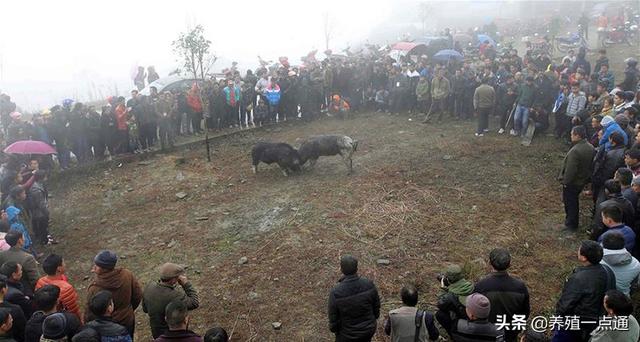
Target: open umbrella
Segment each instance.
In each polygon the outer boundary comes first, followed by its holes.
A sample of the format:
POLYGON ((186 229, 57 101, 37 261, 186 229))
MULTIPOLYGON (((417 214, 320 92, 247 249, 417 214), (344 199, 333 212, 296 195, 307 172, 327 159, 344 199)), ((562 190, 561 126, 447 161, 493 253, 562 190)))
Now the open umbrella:
POLYGON ((56 150, 48 144, 41 141, 27 140, 24 140, 15 142, 4 149, 4 153, 17 154, 44 154, 42 155, 51 154, 55 154, 56 150))
POLYGON ((446 49, 438 52, 433 56, 433 59, 437 61, 447 61, 454 60, 461 61, 464 59, 462 55, 458 51, 450 49, 446 49))
POLYGON ((478 43, 477 46, 479 46, 486 41, 487 41, 494 47, 496 47, 497 46, 495 42, 489 35, 483 34, 477 34, 478 43))

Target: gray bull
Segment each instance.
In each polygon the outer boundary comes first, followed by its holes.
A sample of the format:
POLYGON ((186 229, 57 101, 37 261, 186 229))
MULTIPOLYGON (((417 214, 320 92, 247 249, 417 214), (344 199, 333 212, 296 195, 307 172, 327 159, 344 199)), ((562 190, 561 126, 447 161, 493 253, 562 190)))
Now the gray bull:
POLYGON ((345 135, 324 135, 312 137, 302 143, 298 151, 302 166, 308 161, 310 162, 309 167, 312 168, 315 164, 320 156, 329 156, 340 155, 343 161, 349 170, 349 174, 353 171, 352 164, 352 155, 356 150, 359 142, 345 135))

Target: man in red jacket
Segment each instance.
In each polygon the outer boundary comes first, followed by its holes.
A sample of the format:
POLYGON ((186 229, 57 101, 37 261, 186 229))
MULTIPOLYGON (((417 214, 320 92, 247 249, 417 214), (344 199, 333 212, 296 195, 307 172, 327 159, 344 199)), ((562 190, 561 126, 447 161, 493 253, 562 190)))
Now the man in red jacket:
POLYGON ((78 296, 74 287, 69 283, 65 273, 66 266, 62 257, 55 254, 51 254, 44 259, 42 266, 46 276, 40 278, 36 284, 36 290, 46 285, 56 285, 60 290, 60 296, 59 300, 65 310, 76 315, 81 321, 82 319, 78 302, 78 296))

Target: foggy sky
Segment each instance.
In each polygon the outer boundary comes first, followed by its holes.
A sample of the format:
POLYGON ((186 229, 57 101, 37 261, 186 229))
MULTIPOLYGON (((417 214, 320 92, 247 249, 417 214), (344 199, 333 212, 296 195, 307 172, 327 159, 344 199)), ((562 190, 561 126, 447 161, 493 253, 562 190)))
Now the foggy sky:
POLYGON ((130 76, 132 68, 137 65, 154 65, 162 77, 179 65, 171 48, 171 43, 179 33, 196 24, 202 24, 215 52, 225 59, 215 65, 214 70, 218 71, 232 60, 239 61, 242 68, 255 67, 258 54, 267 59, 276 59, 283 54, 294 60, 315 48, 324 51, 323 13, 328 12, 336 32, 331 46, 345 46, 348 42, 362 39, 373 26, 386 19, 393 0, 259 1, 255 0, 211 1, 182 0, 169 2, 144 0, 132 1, 115 0, 111 1, 45 1, 24 0, 3 2, 3 17, 0 21, 0 60, 2 64, 0 91, 9 93, 20 106, 40 109, 66 97, 87 98, 90 91, 107 95, 117 86, 119 92, 127 92, 132 87, 130 76))

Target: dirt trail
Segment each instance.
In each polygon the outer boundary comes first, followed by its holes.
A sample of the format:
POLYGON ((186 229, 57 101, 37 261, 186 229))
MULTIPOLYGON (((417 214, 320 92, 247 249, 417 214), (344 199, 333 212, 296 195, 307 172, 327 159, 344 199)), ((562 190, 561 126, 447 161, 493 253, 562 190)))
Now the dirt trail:
MULTIPOLYGON (((338 257, 345 252, 359 256, 361 273, 377 282, 383 301, 383 313, 399 305, 399 288, 406 282, 415 282, 421 291, 421 304, 431 308, 437 294, 436 274, 450 262, 463 264, 473 280, 488 271, 486 256, 496 245, 509 247, 514 257, 512 272, 529 283, 534 313, 548 312, 552 308, 564 278, 575 262, 576 239, 565 239, 555 232, 552 225, 562 222, 562 206, 555 177, 565 148, 550 137, 537 138, 529 149, 521 146, 515 139, 493 133, 481 139, 473 137, 473 122, 423 126, 416 117, 362 114, 351 120, 325 120, 303 125, 287 125, 228 139, 227 143, 214 146, 213 163, 207 163, 202 149, 152 157, 147 165, 131 164, 97 173, 64 189, 54 189, 53 230, 63 243, 54 248, 66 258, 72 282, 85 290, 93 256, 99 249, 112 248, 122 256, 121 264, 133 270, 145 284, 157 278, 156 267, 166 260, 189 265, 188 275, 201 293, 202 308, 192 313, 192 329, 201 333, 217 323, 234 332, 234 341, 332 341, 326 320, 326 295, 339 277, 338 257), (260 140, 289 142, 295 146, 308 135, 342 132, 361 141, 354 159, 355 174, 349 176, 339 157, 321 158, 313 171, 285 178, 276 166, 263 165, 256 176, 251 173, 249 153, 252 144, 260 140), (379 266, 375 261, 384 257, 391 265, 379 266), (282 330, 276 331, 270 325, 282 321, 282 330), (238 265, 240 257, 248 257, 247 264, 238 265), (188 194, 183 200, 176 197, 178 191, 188 194)), ((137 339, 149 337, 146 315, 138 309, 137 339)), ((376 339, 383 341, 381 329, 376 339)))

